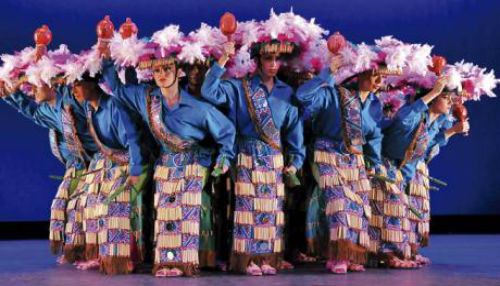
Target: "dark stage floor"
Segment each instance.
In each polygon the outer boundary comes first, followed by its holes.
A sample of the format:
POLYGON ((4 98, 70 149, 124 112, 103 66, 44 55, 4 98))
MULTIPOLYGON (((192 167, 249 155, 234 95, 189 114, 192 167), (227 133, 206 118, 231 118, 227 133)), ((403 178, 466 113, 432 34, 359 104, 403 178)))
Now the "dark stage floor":
POLYGON ((434 235, 431 240, 431 246, 424 250, 424 254, 430 257, 433 261, 433 265, 417 270, 403 270, 369 269, 366 273, 335 276, 327 273, 321 265, 298 266, 296 270, 287 271, 278 276, 270 277, 251 277, 221 274, 213 272, 206 272, 197 278, 155 278, 150 275, 140 274, 125 276, 107 277, 95 272, 84 272, 76 270, 70 265, 59 266, 55 264, 55 256, 49 255, 48 241, 38 240, 14 241, 0 241, 0 286, 19 286, 27 285, 40 286, 91 286, 95 285, 114 286, 132 285, 136 286, 155 285, 205 285, 210 286, 233 285, 257 286, 288 285, 348 285, 352 286, 387 285, 395 285, 399 286, 412 285, 424 286, 429 285, 451 285, 455 286, 466 285, 500 285, 500 235, 434 235))

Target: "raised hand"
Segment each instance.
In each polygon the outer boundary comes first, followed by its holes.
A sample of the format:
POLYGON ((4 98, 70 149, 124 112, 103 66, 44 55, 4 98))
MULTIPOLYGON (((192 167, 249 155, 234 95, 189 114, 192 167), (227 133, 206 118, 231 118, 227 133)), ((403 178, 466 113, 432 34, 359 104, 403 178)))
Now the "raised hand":
POLYGON ((224 43, 222 48, 223 52, 223 56, 220 58, 219 58, 218 62, 220 66, 225 66, 225 65, 230 58, 231 56, 235 54, 235 44, 233 41, 229 41, 229 42, 224 43))
POLYGON ((332 57, 330 61, 330 70, 332 74, 334 74, 342 67, 343 63, 343 59, 342 55, 338 54, 337 54, 333 56, 332 57))
POLYGON ((448 82, 448 77, 444 75, 440 75, 442 76, 439 76, 432 90, 432 92, 438 95, 442 92, 448 82))
POLYGON ((292 175, 296 173, 297 171, 296 167, 292 165, 290 166, 288 166, 284 168, 283 172, 286 174, 290 174, 292 175))
POLYGON ((459 122, 455 124, 452 128, 453 129, 455 133, 468 133, 470 129, 470 125, 468 121, 467 119, 467 121, 459 122))
POLYGON ((104 40, 100 39, 98 43, 98 47, 97 48, 101 57, 108 59, 111 57, 111 53, 109 43, 109 41, 104 40))

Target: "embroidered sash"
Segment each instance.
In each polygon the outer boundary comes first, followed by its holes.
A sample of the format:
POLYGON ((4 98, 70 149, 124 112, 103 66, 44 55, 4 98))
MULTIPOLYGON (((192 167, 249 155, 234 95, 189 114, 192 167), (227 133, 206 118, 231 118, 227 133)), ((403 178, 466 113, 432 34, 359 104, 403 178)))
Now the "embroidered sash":
POLYGON ((194 145, 195 141, 188 141, 181 138, 169 130, 167 126, 163 123, 162 108, 162 103, 161 98, 154 96, 152 98, 151 93, 152 89, 148 87, 146 96, 148 117, 152 131, 155 137, 160 141, 164 143, 171 149, 178 153, 183 152, 189 149, 194 145))
POLYGON ((245 78, 243 81, 243 86, 245 93, 248 105, 248 111, 258 134, 259 134, 262 140, 271 146, 274 150, 281 150, 281 144, 280 131, 275 125, 272 116, 272 111, 263 89, 259 88, 255 93, 251 94, 248 86, 248 82, 245 78))
POLYGON ((412 162, 425 157, 427 149, 428 143, 428 132, 426 126, 425 117, 422 113, 422 118, 418 128, 408 148, 405 153, 405 156, 401 163, 399 167, 403 167, 407 163, 412 162))
POLYGON ((80 158, 85 163, 85 158, 89 157, 86 152, 77 134, 74 116, 73 111, 71 105, 68 104, 64 106, 62 113, 62 134, 64 138, 68 151, 72 154, 77 158, 80 158))
POLYGON ((353 154, 362 154, 362 147, 365 142, 362 129, 362 114, 361 116, 362 109, 361 102, 357 97, 356 93, 352 92, 345 88, 339 86, 340 103, 341 107, 342 125, 343 138, 347 151, 353 154))
POLYGON ((129 163, 129 155, 128 151, 118 150, 113 149, 106 146, 101 142, 96 133, 94 127, 92 117, 92 113, 89 107, 87 111, 87 120, 89 132, 100 151, 113 162, 120 165, 125 165, 129 163))
POLYGON ((49 139, 51 150, 54 156, 60 161, 64 164, 65 164, 65 161, 61 153, 59 148, 59 144, 58 135, 56 131, 52 129, 50 129, 49 132, 49 139))

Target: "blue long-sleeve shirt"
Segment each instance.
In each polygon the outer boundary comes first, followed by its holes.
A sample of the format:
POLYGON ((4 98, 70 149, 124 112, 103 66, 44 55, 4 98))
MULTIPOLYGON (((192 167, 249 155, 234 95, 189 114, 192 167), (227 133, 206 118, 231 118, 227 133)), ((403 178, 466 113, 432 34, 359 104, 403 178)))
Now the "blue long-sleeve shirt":
POLYGON ((79 138, 83 145, 90 155, 97 151, 97 147, 89 133, 83 104, 81 104, 72 96, 70 87, 64 85, 56 88, 56 102, 52 107, 49 103, 45 102, 38 105, 32 99, 20 92, 16 92, 10 96, 15 102, 16 105, 19 112, 32 120, 37 124, 43 127, 53 129, 63 133, 62 118, 62 114, 66 105, 71 105, 75 121, 75 128, 79 138))
MULTIPOLYGON (((314 119, 312 125, 313 136, 317 138, 322 138, 343 144, 342 119, 341 103, 339 98, 338 91, 334 86, 335 81, 328 67, 319 74, 299 87, 296 94, 297 100, 302 106, 304 112, 312 115, 314 119)), ((365 140, 363 147, 363 154, 376 164, 381 164, 381 152, 383 135, 381 130, 382 114, 382 104, 374 94, 371 92, 362 105, 361 115, 362 121, 362 133, 365 140)))
MULTIPOLYGON (((75 123, 76 134, 80 140, 86 152, 83 159, 90 162, 90 156, 97 151, 97 147, 93 141, 88 130, 83 106, 77 102, 71 94, 70 88, 66 86, 60 86, 56 88, 56 97, 55 104, 51 105, 46 102, 38 104, 28 96, 19 91, 12 94, 4 100, 23 115, 42 127, 52 129, 61 134, 63 133, 62 114, 66 105, 71 105, 74 117, 75 123)), ((61 150, 65 150, 69 152, 65 146, 61 150)), ((71 164, 71 159, 66 164, 71 164)), ((84 165, 84 161, 78 164, 84 165)), ((85 166, 77 166, 80 168, 85 166)))
MULTIPOLYGON (((406 151, 409 147, 421 122, 422 118, 425 118, 426 126, 428 137, 428 148, 436 144, 442 146, 447 145, 447 141, 445 134, 441 129, 446 120, 447 115, 441 115, 431 123, 429 117, 428 107, 421 98, 413 103, 404 105, 399 110, 390 126, 384 130, 383 150, 383 154, 390 159, 400 161, 404 159, 406 151)), ((415 173, 418 160, 408 163, 400 169, 406 180, 411 180, 415 173)))
MULTIPOLYGON (((227 160, 224 162, 227 166, 235 156, 234 145, 236 131, 234 126, 231 121, 213 106, 194 97, 183 90, 180 91, 180 98, 178 103, 172 107, 168 106, 166 101, 159 88, 153 88, 150 94, 151 98, 156 97, 161 100, 162 108, 162 116, 163 122, 169 130, 184 140, 199 142, 203 140, 210 135, 220 147, 218 162, 225 156, 227 160)), ((106 82, 113 92, 113 96, 125 106, 131 110, 135 110, 151 128, 146 99, 147 90, 152 87, 146 85, 122 84, 118 77, 112 61, 103 61, 103 76, 106 82)), ((200 163, 205 166, 211 165, 211 154, 207 148, 206 154, 200 163)), ((156 138, 162 147, 162 152, 170 152, 163 142, 156 138)))
POLYGON ((448 118, 446 118, 442 124, 439 133, 433 139, 430 143, 429 146, 425 160, 427 161, 425 162, 430 162, 433 158, 439 154, 440 150, 440 148, 446 146, 448 142, 448 140, 443 140, 443 138, 447 138, 445 136, 445 132, 450 128, 453 126, 453 121, 452 121, 448 118))
MULTIPOLYGON (((274 87, 270 93, 262 82, 259 76, 255 76, 250 79, 248 88, 251 90, 256 90, 260 87, 264 90, 272 113, 272 117, 275 125, 281 132, 281 138, 288 146, 288 154, 291 159, 290 165, 295 166, 298 170, 302 165, 305 158, 305 149, 303 143, 303 126, 298 114, 298 109, 291 104, 293 93, 293 89, 275 77, 274 87)), ((215 63, 208 71, 201 89, 201 93, 203 98, 216 106, 227 109, 229 118, 234 122, 239 136, 261 139, 248 112, 248 105, 242 81, 234 79, 226 80, 221 79, 226 69, 215 63)))
MULTIPOLYGON (((69 168, 75 166, 79 168, 84 166, 79 166, 81 162, 77 162, 76 158, 74 158, 67 148, 65 143, 64 138, 61 133, 54 129, 57 141, 57 147, 66 167, 69 168)), ((22 115, 35 122, 35 120, 26 114, 22 113, 23 109, 20 108, 19 103, 13 99, 12 95, 7 96, 2 99, 11 106, 18 110, 22 115)), ((36 105, 36 103, 32 100, 28 100, 29 104, 36 105)), ((19 93, 15 96, 26 96, 19 93)), ((37 124, 45 128, 49 128, 39 124, 37 124)))
POLYGON ((99 100, 98 108, 94 109, 88 101, 85 107, 85 112, 91 111, 93 127, 100 142, 107 147, 115 150, 128 151, 129 155, 130 174, 136 176, 142 174, 142 165, 146 164, 141 146, 140 137, 136 128, 125 108, 118 102, 106 94, 102 94, 99 100))

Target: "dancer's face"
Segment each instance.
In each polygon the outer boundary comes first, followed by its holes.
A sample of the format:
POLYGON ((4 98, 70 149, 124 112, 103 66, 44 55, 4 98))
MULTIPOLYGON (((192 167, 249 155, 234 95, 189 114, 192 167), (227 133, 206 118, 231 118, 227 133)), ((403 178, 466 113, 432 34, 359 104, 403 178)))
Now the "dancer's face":
POLYGON ((94 99, 97 95, 97 84, 93 82, 91 82, 82 81, 74 84, 73 89, 73 94, 76 100, 80 103, 84 102, 85 101, 94 99))
POLYGON ((449 92, 443 92, 431 103, 431 108, 434 113, 440 114, 444 114, 449 113, 450 110, 452 106, 452 97, 453 93, 449 92))
POLYGON ((278 72, 281 65, 281 61, 279 58, 279 54, 262 54, 264 55, 260 55, 259 59, 260 63, 260 68, 263 75, 267 77, 272 77, 276 76, 278 72))
POLYGON ((53 94, 53 89, 47 85, 45 84, 40 85, 42 86, 37 86, 35 90, 35 99, 36 103, 40 104, 40 103, 48 101, 52 99, 54 95, 53 94))
POLYGON ((85 100, 83 87, 80 83, 73 85, 73 94, 75 98, 79 103, 83 103, 85 100))
POLYGON ((192 65, 189 65, 187 68, 188 84, 193 87, 197 87, 202 85, 207 68, 205 65, 201 65, 196 64, 192 65))
POLYGON ((153 66, 153 77, 155 82, 158 87, 163 88, 167 88, 172 86, 176 84, 181 73, 181 70, 176 68, 175 63, 171 62, 171 63, 153 66))
POLYGON ((380 89, 383 83, 383 78, 381 74, 375 70, 370 70, 360 74, 359 79, 359 88, 362 92, 363 91, 375 92, 380 89))

